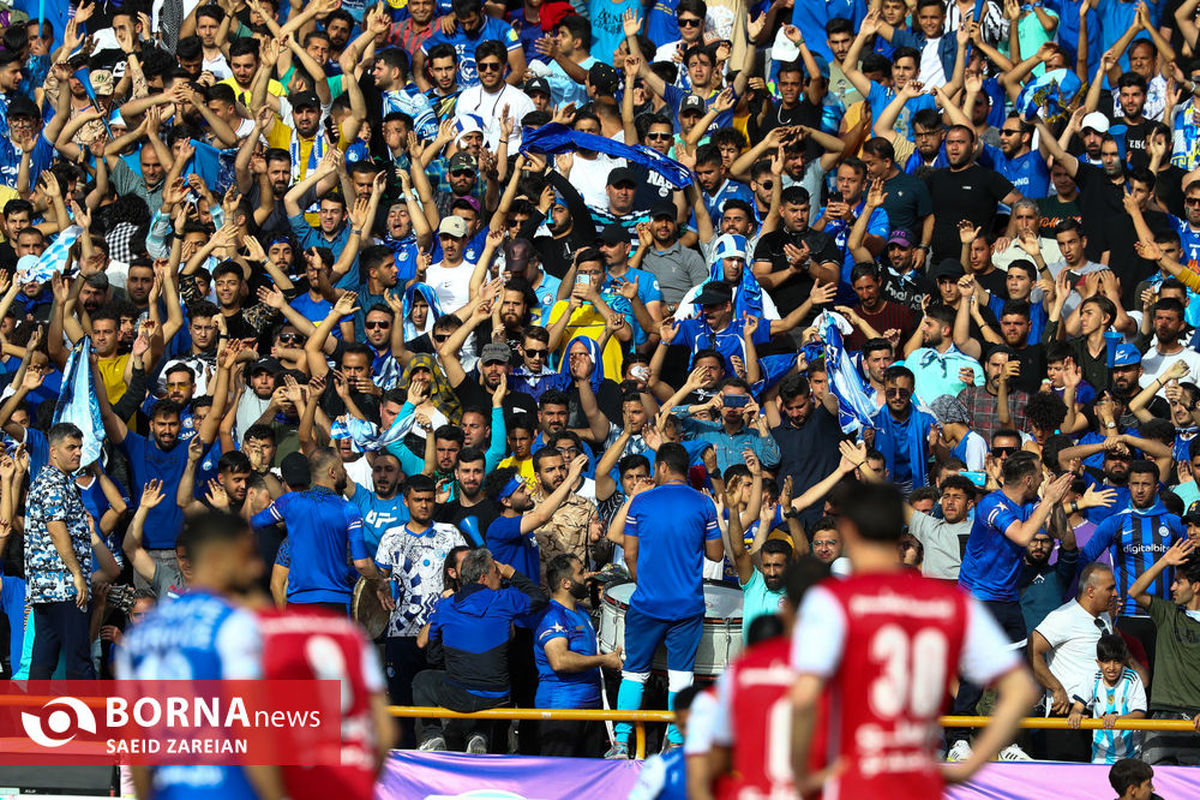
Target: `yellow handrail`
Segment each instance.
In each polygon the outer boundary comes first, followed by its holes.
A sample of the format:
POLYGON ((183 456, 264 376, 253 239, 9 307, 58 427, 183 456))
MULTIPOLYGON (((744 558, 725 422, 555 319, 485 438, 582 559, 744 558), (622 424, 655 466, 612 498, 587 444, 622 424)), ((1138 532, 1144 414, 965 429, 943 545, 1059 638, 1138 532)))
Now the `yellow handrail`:
MULTIPOLYGON (((633 723, 635 732, 635 759, 645 758, 645 724, 650 723, 668 723, 674 720, 673 712, 657 710, 551 709, 497 708, 471 713, 456 712, 436 707, 410 707, 390 706, 389 711, 395 717, 414 718, 520 720, 605 721, 633 723)), ((1121 730, 1166 731, 1184 732, 1195 730, 1190 720, 1160 720, 1134 719, 1117 721, 1113 728, 1121 730)), ((1068 719, 1060 717, 1031 717, 1022 719, 1019 727, 1033 729, 1068 729, 1068 719)), ((937 721, 944 727, 985 727, 992 719, 986 716, 943 716, 937 721)), ((1103 728, 1103 719, 1084 718, 1080 722, 1080 729, 1090 730, 1103 728)))

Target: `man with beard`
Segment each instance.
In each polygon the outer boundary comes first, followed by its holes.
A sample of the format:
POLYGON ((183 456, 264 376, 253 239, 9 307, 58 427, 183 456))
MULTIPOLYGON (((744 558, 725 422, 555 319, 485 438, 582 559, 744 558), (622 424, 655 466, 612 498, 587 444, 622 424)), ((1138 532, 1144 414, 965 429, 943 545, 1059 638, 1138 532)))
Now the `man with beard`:
MULTIPOLYGON (((528 310, 532 312, 528 319, 523 320, 523 325, 528 326, 530 322, 539 323, 542 317, 557 301, 562 279, 549 274, 542 268, 540 254, 531 240, 518 237, 505 242, 505 270, 511 273, 512 278, 522 278, 528 286, 530 292, 536 301, 536 306, 528 310)), ((509 329, 509 324, 504 318, 505 312, 502 304, 502 320, 509 329)), ((509 297, 506 287, 505 300, 509 297)), ((510 340, 510 345, 514 347, 520 343, 513 344, 510 340)))
POLYGON ((160 397, 153 392, 148 396, 142 405, 142 412, 148 415, 157 401, 165 397, 181 409, 181 428, 179 436, 180 440, 185 442, 192 438, 195 432, 195 427, 190 407, 193 400, 196 396, 196 375, 190 368, 180 363, 164 368, 162 375, 162 386, 166 393, 160 397))
MULTIPOLYGON (((458 57, 453 46, 444 42, 430 47, 427 59, 428 87, 424 90, 440 123, 454 117, 458 97, 462 90, 458 84, 458 57)), ((414 80, 419 87, 423 80, 414 75, 414 80)), ((432 2, 425 0, 432 14, 432 2)), ((410 52, 416 52, 416 48, 411 48, 410 52)))
POLYGON ((188 330, 190 342, 190 350, 187 355, 170 360, 163 366, 163 376, 176 365, 188 367, 194 375, 194 395, 207 395, 208 382, 215 377, 216 363, 216 349, 218 331, 216 317, 220 312, 214 304, 205 300, 190 305, 188 309, 188 330))
POLYGON ((508 23, 484 13, 481 0, 452 0, 451 7, 455 24, 452 32, 448 34, 442 30, 436 30, 413 55, 413 79, 423 91, 431 88, 426 76, 425 67, 433 49, 443 43, 451 44, 458 57, 458 81, 463 87, 474 86, 480 82, 476 49, 482 42, 493 40, 501 42, 506 51, 501 62, 501 76, 505 63, 509 69, 509 82, 516 85, 522 82, 527 69, 526 58, 519 37, 508 23))
POLYGON ((374 553, 388 531, 408 521, 410 512, 399 490, 404 477, 397 456, 387 450, 379 450, 375 454, 372 464, 372 483, 374 488, 370 489, 356 482, 349 482, 347 499, 357 507, 363 519, 363 537, 369 553, 374 553))
MULTIPOLYGON (((489 500, 499 508, 499 515, 491 521, 486 530, 487 547, 518 572, 533 581, 540 581, 542 569, 537 531, 549 522, 553 515, 572 492, 588 463, 586 455, 579 455, 573 461, 555 488, 536 506, 528 486, 515 467, 501 467, 486 477, 484 484, 484 490, 489 500)), ((562 459, 555 451, 554 458, 562 459)), ((547 455, 549 451, 538 451, 547 455)))
POLYGON ((839 306, 835 308, 855 326, 855 331, 844 338, 844 346, 849 351, 860 351, 867 339, 877 337, 888 331, 899 330, 900 341, 906 341, 916 329, 918 321, 915 314, 908 306, 886 299, 882 291, 882 278, 873 262, 855 265, 849 275, 850 286, 860 301, 853 307, 839 306))
POLYGON ((475 308, 467 320, 438 345, 438 352, 449 384, 464 405, 484 406, 488 404, 489 398, 499 395, 508 414, 518 410, 531 411, 535 408, 533 399, 523 392, 509 390, 508 380, 511 369, 512 350, 504 341, 490 341, 481 348, 476 368, 470 374, 464 370, 460 357, 461 351, 471 334, 489 314, 484 304, 475 308))
MULTIPOLYGON (((490 462, 490 453, 485 454, 483 448, 488 442, 469 441, 464 436, 465 446, 458 452, 458 459, 454 469, 453 500, 439 506, 435 513, 436 520, 453 524, 460 529, 473 546, 482 546, 484 539, 483 533, 499 513, 499 509, 487 498, 483 488, 484 479, 490 462)), ((464 430, 468 427, 467 414, 481 415, 478 410, 464 412, 464 430)), ((504 451, 498 448, 495 460, 497 464, 504 451)), ((503 416, 499 418, 501 431, 503 431, 503 416)), ((502 435, 496 438, 502 444, 504 440, 502 435)))
POLYGON ((888 216, 882 207, 882 195, 877 195, 873 204, 866 198, 867 171, 865 163, 852 155, 838 166, 836 174, 837 193, 831 196, 828 203, 818 214, 813 224, 813 230, 820 230, 833 237, 842 257, 840 268, 839 299, 844 302, 854 300, 851 274, 856 262, 855 256, 848 244, 851 228, 867 226, 860 237, 855 237, 859 247, 867 250, 873 259, 881 253, 890 232, 888 216))
MULTIPOLYGON (((838 421, 837 400, 831 392, 826 392, 822 401, 814 398, 808 378, 803 375, 793 373, 786 376, 780 384, 778 404, 782 423, 770 431, 777 443, 781 458, 776 474, 778 480, 792 479, 794 496, 799 496, 822 480, 836 468, 840 460, 837 444, 843 436, 838 421)), ((808 526, 821 516, 822 504, 815 504, 797 513, 799 519, 808 526)))
MULTIPOLYGON (((391 611, 386 633, 385 656, 391 702, 400 705, 412 705, 412 680, 418 672, 428 668, 424 651, 418 644, 418 636, 441 597, 443 588, 443 566, 449 551, 465 542, 462 534, 454 524, 434 521, 436 485, 434 479, 425 475, 413 475, 408 478, 404 492, 404 502, 411 517, 403 524, 394 526, 384 534, 374 555, 375 565, 387 581, 379 597, 391 611)), ((412 723, 402 726, 402 747, 415 745, 412 723)))
POLYGON ((382 116, 395 112, 405 113, 413 119, 413 129, 421 140, 433 140, 437 133, 437 121, 428 97, 408 82, 409 60, 407 52, 398 48, 387 48, 377 55, 372 71, 376 88, 381 92, 382 116))
POLYGON ((882 407, 884 400, 884 371, 895 362, 893 347, 888 340, 880 337, 868 339, 863 343, 861 350, 861 366, 869 385, 868 394, 874 393, 873 398, 876 408, 882 407))
POLYGON ((1000 129, 1000 144, 998 148, 984 143, 981 158, 984 164, 988 164, 1011 182, 1014 188, 1027 198, 1045 197, 1050 191, 1050 174, 1043 156, 1032 151, 1033 127, 1022 120, 1016 112, 1011 112, 1000 129))
MULTIPOLYGON (((163 493, 169 498, 178 496, 179 485, 188 466, 189 446, 179 447, 181 407, 169 399, 160 400, 153 406, 149 415, 150 440, 129 430, 125 422, 115 414, 107 394, 98 392, 101 417, 109 440, 122 448, 130 464, 132 487, 144 487, 152 480, 160 481, 163 493)), ((148 514, 145 529, 145 547, 156 562, 174 567, 176 538, 183 525, 182 508, 175 502, 158 503, 148 514)), ((203 449, 214 442, 228 398, 231 371, 241 349, 240 343, 227 346, 220 355, 212 410, 194 434, 203 449)), ((132 500, 139 502, 140 495, 132 500)))
POLYGON ((1185 312, 1184 305, 1175 297, 1164 297, 1153 306, 1153 338, 1143 334, 1137 343, 1143 348, 1141 384, 1145 388, 1154 383, 1161 392, 1166 388, 1168 371, 1178 362, 1184 362, 1189 370, 1178 380, 1196 383, 1200 378, 1200 354, 1180 341, 1187 333, 1188 327, 1184 317, 1185 312))
POLYGON ((379 573, 364 542, 362 518, 357 508, 343 497, 349 480, 339 452, 329 447, 320 447, 310 455, 311 486, 307 491, 286 493, 250 520, 251 526, 257 529, 281 523, 286 525, 292 554, 287 590, 288 605, 317 606, 344 615, 348 614, 353 585, 347 566, 347 551, 356 570, 369 579, 376 579, 379 573))
POLYGON ((456 115, 478 115, 483 121, 485 146, 493 152, 500 146, 506 116, 512 127, 507 139, 509 152, 515 152, 520 146, 523 128, 521 121, 526 115, 535 110, 532 100, 520 88, 505 80, 506 64, 510 59, 504 43, 492 40, 481 42, 474 50, 474 58, 478 76, 477 84, 466 88, 460 93, 456 107, 456 115))
MULTIPOLYGON (((264 237, 288 235, 291 230, 283 203, 283 199, 292 182, 292 161, 288 148, 270 148, 261 156, 256 152, 262 133, 270 127, 275 115, 267 108, 255 118, 255 127, 239 149, 235 162, 237 185, 239 190, 255 210, 255 217, 264 237)), ((332 185, 331 179, 326 186, 318 186, 318 193, 332 185)))
POLYGON ((983 385, 984 377, 979 362, 964 353, 954 343, 952 333, 955 321, 955 310, 949 306, 937 304, 929 309, 906 346, 905 364, 915 376, 917 397, 922 402, 927 404, 943 394, 957 395, 969 385, 983 385))
MULTIPOLYGON (((692 287, 700 286, 708 277, 708 271, 702 258, 691 248, 682 247, 679 240, 676 208, 672 204, 664 202, 652 207, 650 223, 646 226, 638 226, 639 250, 645 250, 641 267, 653 276, 658 283, 667 310, 671 312, 692 287), (648 237, 643 235, 643 231, 649 233, 648 237)), ((726 218, 740 214, 751 222, 746 203, 733 206, 727 205, 722 216, 722 233, 726 232, 726 218)))
POLYGON ((754 250, 753 271, 761 287, 769 293, 781 314, 789 314, 800 307, 816 283, 837 283, 840 273, 842 255, 833 237, 823 232, 813 230, 809 225, 811 207, 809 192, 802 187, 793 185, 783 190, 781 200, 781 214, 782 228, 762 236, 754 250))
POLYGON ((977 489, 971 481, 961 475, 951 475, 942 482, 939 501, 942 512, 941 518, 916 510, 907 501, 904 506, 905 523, 909 526, 909 532, 924 546, 924 556, 921 569, 924 576, 948 580, 958 580, 963 555, 973 522, 968 518, 975 503, 977 489))
MULTIPOLYGON (((571 440, 568 434, 547 437, 547 445, 533 453, 533 464, 537 482, 536 490, 531 496, 531 501, 540 507, 557 494, 565 484, 567 488, 566 494, 556 502, 550 515, 535 531, 542 560, 541 581, 546 584, 545 569, 551 559, 560 554, 567 554, 582 559, 592 558, 596 549, 607 543, 601 541, 602 530, 596 526, 598 519, 595 503, 580 494, 586 481, 581 474, 575 475, 570 474, 564 455, 574 452, 573 458, 579 458, 580 448, 571 446, 571 440)), ((594 497, 594 486, 590 491, 594 497)))
POLYGON ((247 495, 248 482, 252 469, 248 456, 238 450, 222 454, 217 464, 217 479, 208 481, 196 491, 195 476, 198 465, 206 447, 193 437, 193 442, 189 443, 187 465, 178 486, 176 501, 183 510, 185 515, 190 516, 210 510, 226 511, 240 515, 247 495))
MULTIPOLYGON (((292 232, 301 248, 306 250, 310 247, 321 246, 330 248, 336 261, 353 238, 355 248, 361 241, 364 232, 358 228, 352 230, 350 225, 346 224, 348 217, 346 200, 339 192, 332 192, 321 197, 317 207, 317 226, 311 225, 300 204, 311 188, 318 187, 322 179, 337 173, 341 155, 330 153, 309 171, 307 176, 296 183, 284 196, 284 207, 292 232)), ((349 286, 345 286, 339 275, 339 288, 351 288, 355 277, 353 270, 347 269, 349 286)))
POLYGON ((955 124, 945 134, 945 145, 948 167, 931 172, 928 182, 934 209, 942 210, 933 214, 934 219, 931 243, 934 254, 937 258, 957 257, 961 250, 959 223, 965 219, 974 227, 990 232, 993 228, 999 202, 1012 206, 1022 196, 1004 176, 975 162, 975 133, 969 126, 955 124))
MULTIPOLYGON (((562 553, 548 562, 546 573, 551 596, 549 607, 534 633, 534 658, 538 671, 537 708, 600 709, 602 687, 600 667, 619 671, 623 660, 621 646, 611 653, 598 653, 597 640, 587 609, 578 608, 578 601, 586 599, 589 593, 582 559, 562 553)), ((545 756, 572 757, 595 757, 601 753, 604 728, 599 722, 544 721, 539 725, 540 755, 545 756)))
MULTIPOLYGON (((1099 435, 1089 434, 1085 437, 1094 440, 1063 449, 1059 454, 1059 463, 1065 465, 1077 458, 1086 463, 1089 457, 1103 452, 1102 466, 1099 471, 1089 466, 1084 466, 1084 479, 1090 487, 1113 487, 1116 491, 1115 501, 1110 507, 1088 508, 1086 516, 1088 520, 1098 525, 1130 504, 1131 491, 1129 484, 1133 449, 1140 451, 1146 458, 1170 458, 1172 447, 1157 441, 1128 434, 1117 434, 1117 424, 1110 418, 1111 410, 1105 411, 1102 403, 1096 402, 1097 421, 1109 435, 1101 440, 1099 435), (1097 473, 1103 480, 1097 480, 1097 473)), ((1075 512, 1068 503, 1068 511, 1075 512)))
POLYGON ((989 353, 983 365, 984 381, 982 385, 967 385, 957 396, 966 407, 973 423, 973 429, 989 441, 998 430, 1015 427, 1024 430, 1028 428, 1025 417, 1025 409, 1028 403, 1027 393, 1011 388, 1018 372, 1023 370, 1012 349, 1005 345, 997 345, 989 353), (1001 401, 1007 401, 1007 413, 1001 415, 1001 401))

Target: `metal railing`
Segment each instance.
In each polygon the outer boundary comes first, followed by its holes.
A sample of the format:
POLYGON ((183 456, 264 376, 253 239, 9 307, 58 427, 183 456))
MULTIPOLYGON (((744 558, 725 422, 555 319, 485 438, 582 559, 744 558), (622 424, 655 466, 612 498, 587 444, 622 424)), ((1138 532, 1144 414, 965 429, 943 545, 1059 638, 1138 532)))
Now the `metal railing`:
MULTIPOLYGON (((673 712, 657 710, 551 709, 497 708, 471 713, 456 712, 436 707, 410 707, 390 706, 389 711, 394 717, 440 719, 541 720, 623 722, 633 723, 635 738, 635 758, 644 760, 646 748, 646 723, 671 723, 674 718, 673 712)), ((1114 730, 1165 731, 1184 732, 1195 730, 1190 720, 1164 720, 1134 719, 1115 721, 1114 730)), ((985 716, 942 716, 938 721, 943 727, 966 728, 985 727, 992 718, 985 716)), ((1067 729, 1069 725, 1066 717, 1026 717, 1021 722, 1019 727, 1033 729, 1067 729)), ((1083 718, 1080 722, 1080 730, 1103 729, 1103 719, 1083 718)))

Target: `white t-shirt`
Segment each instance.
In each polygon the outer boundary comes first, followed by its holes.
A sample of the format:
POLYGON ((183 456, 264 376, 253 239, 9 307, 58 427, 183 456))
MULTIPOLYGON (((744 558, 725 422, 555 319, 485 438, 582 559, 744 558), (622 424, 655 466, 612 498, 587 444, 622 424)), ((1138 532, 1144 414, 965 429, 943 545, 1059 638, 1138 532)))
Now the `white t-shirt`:
MULTIPOLYGON (((1200 380, 1200 354, 1185 345, 1179 352, 1166 355, 1159 354, 1157 347, 1157 338, 1143 356, 1141 364, 1143 371, 1138 383, 1144 388, 1150 385, 1160 376, 1164 375, 1171 366, 1177 361, 1182 360, 1188 365, 1189 373, 1184 380, 1195 383, 1200 380)), ((1158 394, 1165 397, 1165 389, 1160 387, 1158 394)))
POLYGON ((443 310, 450 313, 465 306, 470 300, 470 280, 476 265, 469 261, 465 260, 457 266, 444 266, 444 262, 438 262, 427 269, 426 283, 434 289, 443 310))
POLYGON ((602 153, 593 159, 584 158, 578 152, 574 154, 573 163, 568 179, 579 192, 588 206, 607 210, 609 205, 606 187, 610 172, 617 167, 627 166, 625 159, 610 157, 602 153))
POLYGON ((944 86, 948 81, 941 58, 939 45, 943 36, 934 38, 928 38, 921 52, 921 59, 919 72, 920 76, 919 81, 929 88, 944 86))
MULTIPOLYGON (((1035 629, 1052 647, 1047 662, 1051 672, 1063 686, 1069 697, 1081 693, 1083 684, 1093 676, 1096 670, 1096 645, 1102 633, 1113 631, 1112 621, 1107 612, 1095 617, 1081 606, 1077 600, 1073 599, 1048 614, 1035 629), (1103 631, 1097 624, 1098 619, 1104 624, 1103 631)), ((1051 691, 1046 691, 1047 706, 1052 695, 1051 691)))
POLYGON ((531 99, 520 89, 505 83, 501 91, 494 94, 488 94, 480 84, 461 91, 455 109, 457 115, 470 114, 478 115, 483 121, 484 127, 483 133, 486 146, 494 152, 498 147, 501 134, 501 121, 504 107, 508 105, 508 117, 516 121, 508 141, 508 152, 513 155, 519 147, 522 139, 522 128, 521 121, 525 115, 536 110, 531 99))

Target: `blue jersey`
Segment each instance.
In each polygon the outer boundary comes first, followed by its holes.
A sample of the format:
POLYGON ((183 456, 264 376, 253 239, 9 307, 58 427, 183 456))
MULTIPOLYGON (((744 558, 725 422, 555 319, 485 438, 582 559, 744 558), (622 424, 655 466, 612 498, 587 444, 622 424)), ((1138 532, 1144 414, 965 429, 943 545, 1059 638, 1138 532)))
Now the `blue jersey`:
POLYGON ((1200 231, 1193 230, 1188 222, 1175 217, 1170 217, 1174 229, 1179 233, 1183 255, 1181 261, 1192 270, 1200 270, 1200 231))
POLYGON ((970 532, 960 571, 959 585, 979 599, 985 601, 999 601, 1016 602, 1019 597, 1017 587, 1025 548, 1008 538, 1004 533, 1012 524, 1027 521, 1036 506, 1032 504, 1020 505, 999 490, 988 495, 977 504, 974 523, 970 532))
MULTIPOLYGON (((753 192, 747 185, 727 178, 712 196, 702 190, 702 198, 706 209, 710 215, 711 223, 718 228, 726 203, 731 199, 739 199, 749 204, 752 208, 756 208, 756 200, 753 192)), ((694 214, 689 229, 695 230, 694 214)))
POLYGON ((486 544, 497 562, 509 565, 535 583, 539 582, 541 577, 541 567, 540 552, 534 531, 523 534, 520 529, 523 516, 508 517, 501 515, 492 520, 485 533, 486 544))
MULTIPOLYGON (((224 598, 202 591, 193 591, 172 602, 160 604, 141 622, 125 634, 125 646, 118 649, 116 671, 119 678, 149 680, 222 680, 257 679, 261 677, 261 637, 253 615, 235 607, 224 598)), ((256 795, 240 766, 172 766, 153 769, 154 796, 162 800, 200 800, 217 796, 225 800, 254 800, 256 795)))
MULTIPOLYGON (((1168 512, 1161 500, 1156 500, 1155 504, 1145 509, 1126 508, 1114 514, 1097 526, 1082 552, 1080 561, 1084 564, 1094 561, 1105 549, 1109 551, 1118 591, 1125 597, 1121 611, 1121 615, 1140 615, 1144 613, 1128 594, 1128 590, 1138 578, 1165 553, 1176 540, 1186 538, 1186 529, 1179 517, 1168 512)), ((1167 568, 1147 588, 1148 594, 1170 600, 1169 588, 1173 580, 1173 568, 1167 568)))
POLYGON ((637 572, 642 576, 629 604, 648 616, 662 620, 681 620, 704 614, 702 575, 706 541, 720 539, 715 506, 710 498, 684 484, 665 484, 638 495, 630 505, 624 535, 638 538, 637 572))
POLYGON ((1008 179, 1023 196, 1033 199, 1046 197, 1050 192, 1050 174, 1044 158, 1035 150, 1011 159, 1007 158, 999 148, 992 145, 984 144, 980 159, 980 163, 991 168, 1008 179))
POLYGON ((568 708, 579 709, 600 707, 601 674, 598 667, 577 672, 558 673, 551 668, 545 649, 547 643, 557 638, 564 638, 571 652, 586 656, 598 656, 596 634, 586 611, 579 609, 571 610, 552 598, 550 605, 536 629, 534 655, 538 673, 538 684, 536 696, 536 708, 568 708))
MULTIPOLYGON (((936 109, 936 104, 931 96, 927 94, 923 94, 917 97, 907 101, 904 105, 893 127, 896 132, 906 137, 909 141, 913 141, 913 132, 911 128, 911 116, 924 108, 936 109)), ((877 119, 896 96, 895 90, 873 81, 866 99, 871 108, 873 118, 877 119)))
MULTIPOLYGON (((182 443, 182 438, 169 450, 164 451, 155 442, 129 431, 121 445, 129 458, 131 470, 131 485, 137 496, 131 499, 134 506, 140 503, 142 487, 152 479, 162 480, 162 492, 168 498, 174 496, 187 463, 188 446, 182 443)), ((164 502, 149 510, 145 525, 144 546, 148 549, 174 549, 176 538, 183 525, 182 509, 176 503, 164 502)))
MULTIPOLYGON (((850 277, 856 261, 848 245, 848 240, 852 225, 841 219, 829 219, 824 226, 824 232, 832 236, 843 257, 839 278, 838 299, 843 302, 858 302, 857 294, 852 290, 850 277)), ((889 218, 885 210, 880 206, 872 211, 868 221, 867 234, 887 239, 890 232, 889 218)), ((853 214, 856 219, 862 215, 866 209, 866 201, 864 197, 853 210, 853 214)), ((824 219, 826 209, 822 208, 817 217, 817 221, 824 219)))
MULTIPOLYGON (((725 367, 728 374, 736 374, 731 357, 736 356, 745 361, 746 355, 743 337, 743 321, 739 319, 732 319, 727 327, 720 332, 713 332, 703 318, 688 318, 679 323, 675 339, 671 343, 687 346, 693 355, 703 349, 717 349, 725 359, 725 367)), ((754 333, 753 340, 756 346, 769 342, 771 337, 768 321, 762 320, 754 333)))
POLYGON ((357 508, 362 517, 363 525, 363 537, 368 553, 374 555, 384 534, 392 528, 404 525, 411 517, 400 493, 389 499, 381 499, 376 494, 360 484, 356 484, 355 494, 350 498, 350 502, 357 508))
POLYGON ((347 572, 347 555, 356 560, 370 558, 364 541, 362 516, 354 505, 326 488, 319 486, 305 492, 289 492, 276 499, 268 508, 252 517, 251 524, 256 529, 280 523, 286 524, 292 554, 287 598, 290 603, 346 603, 350 601, 353 587, 347 572))

